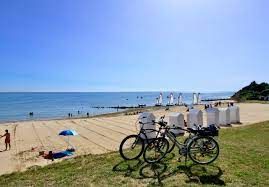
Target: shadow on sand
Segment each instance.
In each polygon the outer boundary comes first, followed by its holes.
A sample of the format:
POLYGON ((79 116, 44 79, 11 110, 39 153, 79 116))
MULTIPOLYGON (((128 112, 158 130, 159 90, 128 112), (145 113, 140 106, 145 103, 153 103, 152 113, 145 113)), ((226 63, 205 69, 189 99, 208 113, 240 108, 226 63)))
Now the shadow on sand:
POLYGON ((164 185, 163 181, 168 178, 174 176, 178 174, 183 174, 188 178, 184 181, 187 183, 205 184, 218 185, 225 185, 224 181, 220 179, 223 173, 220 167, 213 165, 202 165, 192 164, 187 166, 186 164, 184 165, 169 164, 167 161, 171 160, 174 156, 171 156, 171 158, 167 158, 162 162, 157 163, 153 164, 148 164, 141 160, 123 161, 119 163, 113 167, 113 171, 123 173, 127 177, 131 177, 137 179, 149 179, 151 183, 162 186, 164 185))

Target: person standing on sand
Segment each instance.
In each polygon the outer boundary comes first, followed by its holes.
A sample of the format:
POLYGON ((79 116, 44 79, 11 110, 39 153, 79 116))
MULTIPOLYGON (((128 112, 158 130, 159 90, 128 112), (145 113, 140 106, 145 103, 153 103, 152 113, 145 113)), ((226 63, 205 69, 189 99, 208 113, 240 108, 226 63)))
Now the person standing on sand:
POLYGON ((5 143, 6 147, 5 152, 9 146, 9 151, 11 149, 10 138, 10 134, 7 129, 6 131, 5 129, 5 134, 0 137, 0 138, 5 137, 5 143))

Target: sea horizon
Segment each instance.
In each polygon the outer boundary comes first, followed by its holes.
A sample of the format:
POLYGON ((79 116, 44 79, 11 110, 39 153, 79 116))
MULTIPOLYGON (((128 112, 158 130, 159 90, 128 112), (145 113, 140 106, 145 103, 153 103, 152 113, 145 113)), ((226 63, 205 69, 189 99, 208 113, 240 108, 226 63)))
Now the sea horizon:
MULTIPOLYGON (((121 109, 110 108, 112 107, 122 106, 133 107, 140 105, 153 106, 156 104, 156 99, 159 95, 160 91, 154 91, 150 92, 0 92, 0 123, 7 122, 20 121, 35 120, 58 119, 67 118, 70 113, 74 117, 86 117, 87 113, 91 116, 102 114, 112 113, 125 110, 121 109), (28 115, 33 112, 33 116, 28 115)), ((174 93, 174 103, 177 103, 179 93, 182 93, 183 103, 190 104, 192 103, 192 96, 193 92, 185 92, 167 91, 163 93, 163 105, 167 104, 170 93, 174 93)), ((231 97, 234 92, 217 92, 205 93, 201 92, 201 99, 227 98, 231 97)))

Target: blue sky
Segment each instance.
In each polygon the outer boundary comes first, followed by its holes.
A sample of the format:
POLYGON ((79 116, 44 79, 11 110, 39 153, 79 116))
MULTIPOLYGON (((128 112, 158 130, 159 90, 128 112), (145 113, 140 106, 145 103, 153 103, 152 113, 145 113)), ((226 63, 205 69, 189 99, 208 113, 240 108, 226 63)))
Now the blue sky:
POLYGON ((0 5, 0 91, 151 91, 155 90, 194 91, 233 91, 238 89, 254 80, 258 82, 265 81, 269 82, 268 72, 269 68, 269 1, 265 0, 140 0, 133 1, 119 0, 75 0, 25 0, 1 0, 0 5))

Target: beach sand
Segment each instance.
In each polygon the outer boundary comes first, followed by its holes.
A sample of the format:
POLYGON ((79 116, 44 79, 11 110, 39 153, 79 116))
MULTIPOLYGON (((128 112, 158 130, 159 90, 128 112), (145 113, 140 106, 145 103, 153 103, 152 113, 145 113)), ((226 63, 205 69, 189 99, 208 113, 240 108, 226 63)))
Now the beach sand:
MULTIPOLYGON (((65 137, 58 136, 59 132, 66 129, 73 129, 77 131, 79 135, 78 136, 70 137, 70 141, 76 149, 75 156, 89 154, 100 154, 112 151, 117 151, 120 143, 125 136, 136 133, 137 129, 135 123, 138 119, 138 115, 125 115, 122 113, 114 116, 102 116, 90 118, 57 120, 37 121, 17 122, 0 124, 0 134, 4 134, 4 130, 7 129, 11 132, 11 143, 12 147, 10 151, 4 151, 4 139, 1 139, 0 150, 0 175, 16 171, 22 171, 35 165, 42 166, 53 163, 53 161, 47 160, 39 156, 39 151, 53 151, 55 152, 65 150, 67 146, 66 139, 65 137)), ((269 120, 269 104, 240 103, 240 116, 242 124, 233 126, 241 126, 263 121, 269 120)), ((167 111, 163 108, 153 111, 157 118, 163 115, 167 115, 171 112, 181 112, 186 114, 186 107, 170 107, 170 111, 167 111)), ((204 123, 206 123, 206 118, 204 112, 204 123)), ((203 106, 195 106, 198 108, 203 109, 203 106)), ((62 159, 54 161, 55 162, 61 161, 62 159)))

